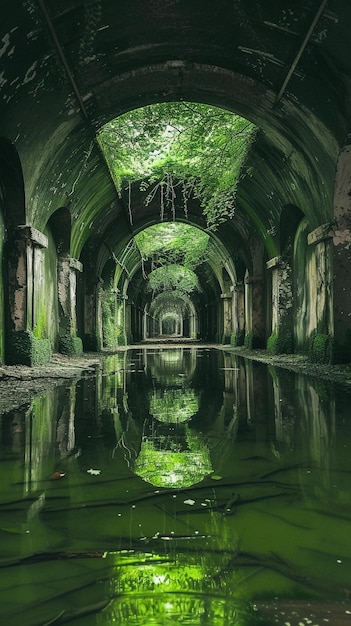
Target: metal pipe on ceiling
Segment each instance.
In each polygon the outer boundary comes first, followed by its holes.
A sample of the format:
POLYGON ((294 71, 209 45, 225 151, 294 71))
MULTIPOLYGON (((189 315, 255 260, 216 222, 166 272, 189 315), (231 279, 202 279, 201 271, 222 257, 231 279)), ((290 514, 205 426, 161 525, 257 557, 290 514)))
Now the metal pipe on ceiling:
POLYGON ((304 51, 321 16, 324 10, 328 0, 322 0, 322 1, 306 34, 293 61, 290 66, 286 76, 276 97, 274 104, 275 107, 279 102, 287 86, 304 51))
POLYGON ((64 67, 66 74, 74 92, 75 96, 84 119, 88 121, 88 115, 74 77, 70 67, 63 49, 59 41, 52 21, 45 4, 44 0, 38 0, 38 3, 42 12, 45 21, 48 28, 55 47, 57 52, 64 67))

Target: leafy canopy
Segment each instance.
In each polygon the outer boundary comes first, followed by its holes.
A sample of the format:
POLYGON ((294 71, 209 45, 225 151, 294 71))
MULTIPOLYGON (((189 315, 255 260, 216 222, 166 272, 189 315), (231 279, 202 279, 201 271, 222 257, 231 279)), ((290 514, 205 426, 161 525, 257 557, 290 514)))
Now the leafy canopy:
POLYGON ((200 288, 196 274, 192 271, 182 266, 172 264, 158 268, 149 274, 149 289, 155 293, 161 291, 174 292, 178 292, 181 294, 189 294, 193 291, 200 288))
POLYGON ((176 216, 176 200, 182 199, 184 214, 188 216, 188 202, 190 197, 198 198, 209 227, 214 227, 219 223, 233 217, 235 206, 235 194, 237 183, 251 143, 256 133, 256 127, 247 120, 222 109, 201 104, 185 102, 170 102, 139 108, 117 118, 105 125, 100 132, 98 138, 117 188, 121 192, 123 188, 134 182, 139 182, 141 190, 146 192, 145 203, 150 202, 159 192, 161 220, 166 207, 171 208, 174 220, 176 216))
POLYGON ((186 295, 199 288, 198 280, 194 271, 198 265, 206 261, 209 235, 194 227, 178 222, 171 222, 154 225, 137 234, 134 239, 144 263, 144 275, 145 273, 145 262, 150 261, 151 271, 148 276, 148 288, 155 293, 166 292, 172 292, 172 295, 186 295))
POLYGON ((167 264, 181 264, 190 269, 194 270, 196 267, 207 259, 206 251, 209 239, 209 235, 196 228, 180 222, 169 222, 154 225, 142 231, 136 235, 134 239, 144 260, 152 259, 154 264, 160 266, 167 264))

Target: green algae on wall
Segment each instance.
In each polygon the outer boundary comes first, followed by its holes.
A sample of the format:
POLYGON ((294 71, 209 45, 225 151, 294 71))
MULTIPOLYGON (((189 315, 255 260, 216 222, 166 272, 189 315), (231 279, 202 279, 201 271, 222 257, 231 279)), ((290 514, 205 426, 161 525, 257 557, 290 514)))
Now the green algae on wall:
POLYGON ((10 365, 21 364, 29 366, 40 365, 47 363, 51 357, 51 347, 49 339, 42 339, 35 337, 32 331, 23 331, 11 332, 8 337, 7 346, 7 363, 10 365))
POLYGON ((33 334, 38 339, 49 339, 52 350, 56 350, 58 341, 58 316, 57 293, 57 264, 56 247, 52 236, 49 230, 45 230, 45 234, 48 238, 48 248, 39 252, 35 257, 34 273, 35 287, 33 296, 34 300, 33 325, 33 334))

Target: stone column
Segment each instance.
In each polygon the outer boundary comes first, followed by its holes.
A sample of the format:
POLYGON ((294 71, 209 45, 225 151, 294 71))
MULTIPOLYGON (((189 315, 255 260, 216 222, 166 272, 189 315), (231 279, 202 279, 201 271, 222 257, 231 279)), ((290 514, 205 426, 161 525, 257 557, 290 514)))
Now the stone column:
POLYGON ((273 353, 292 352, 293 348, 293 314, 292 316, 293 300, 292 269, 291 260, 287 257, 275 257, 269 260, 266 264, 267 269, 272 270, 272 332, 271 336, 268 340, 268 347, 273 353))
POLYGON ((333 247, 332 243, 333 231, 330 224, 323 224, 309 234, 307 240, 309 246, 313 246, 313 262, 311 264, 309 280, 311 285, 313 285, 313 299, 310 304, 311 313, 310 318, 313 329, 310 345, 310 356, 313 361, 324 363, 332 362, 333 357, 333 349, 332 345, 334 332, 333 315, 333 302, 332 295, 333 287, 332 282, 333 268, 333 247))
POLYGON ((102 282, 102 278, 95 278, 86 283, 85 295, 84 318, 84 349, 87 351, 98 351, 102 349, 102 334, 101 311, 101 303, 100 298, 102 282))
POLYGON ((244 341, 245 333, 245 295, 244 284, 239 284, 239 283, 231 288, 233 291, 233 301, 232 299, 233 312, 232 316, 233 322, 233 329, 234 339, 233 344, 236 346, 243 345, 244 341))
POLYGON ((223 302, 223 335, 220 341, 224 344, 230 344, 231 335, 232 331, 232 295, 229 291, 229 293, 222 293, 221 298, 223 302))
POLYGON ((83 272, 83 266, 78 260, 65 256, 61 256, 58 261, 58 291, 59 313, 59 351, 65 354, 78 354, 82 352, 82 344, 80 339, 76 337, 77 331, 76 306, 77 290, 77 272, 83 272))
POLYGON ((245 346, 251 348, 259 348, 265 346, 265 313, 264 300, 263 277, 262 275, 258 275, 250 276, 248 269, 245 274, 245 328, 246 332, 245 337, 245 346))
POLYGON ((7 257, 8 261, 8 279, 7 283, 8 295, 6 350, 6 361, 10 364, 25 364, 30 366, 49 360, 51 353, 50 340, 36 339, 33 334, 33 329, 35 322, 35 256, 40 249, 48 248, 48 239, 45 235, 28 224, 16 227, 7 257))
POLYGON ((334 202, 333 260, 333 311, 334 317, 333 321, 335 345, 335 360, 349 362, 351 358, 351 291, 350 287, 351 279, 351 136, 349 136, 347 145, 343 147, 340 153, 336 174, 334 202))

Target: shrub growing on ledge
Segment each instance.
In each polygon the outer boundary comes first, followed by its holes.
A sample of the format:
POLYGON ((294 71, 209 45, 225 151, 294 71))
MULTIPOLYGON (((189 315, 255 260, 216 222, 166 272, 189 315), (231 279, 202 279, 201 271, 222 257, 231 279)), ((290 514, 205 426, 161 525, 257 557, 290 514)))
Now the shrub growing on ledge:
POLYGON ((330 335, 321 333, 317 333, 311 337, 309 349, 309 358, 312 362, 322 364, 328 364, 332 363, 333 359, 333 355, 334 341, 330 335))
POLYGON ((267 344, 267 352, 272 355, 283 354, 291 354, 293 351, 293 337, 292 332, 288 331, 284 333, 275 331, 268 337, 267 344))
POLYGON ((50 341, 49 339, 40 339, 34 336, 33 332, 29 331, 21 331, 17 332, 12 332, 9 338, 7 349, 7 363, 11 365, 17 364, 21 364, 29 366, 42 365, 50 361, 52 353, 50 341))
POLYGON ((75 337, 71 335, 65 335, 60 338, 59 343, 59 352, 65 355, 72 356, 76 355, 77 356, 82 354, 83 352, 82 340, 78 337, 75 337))

